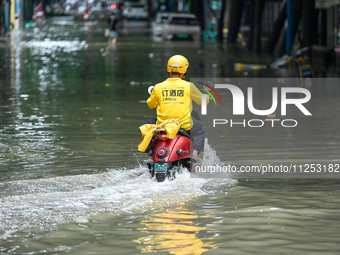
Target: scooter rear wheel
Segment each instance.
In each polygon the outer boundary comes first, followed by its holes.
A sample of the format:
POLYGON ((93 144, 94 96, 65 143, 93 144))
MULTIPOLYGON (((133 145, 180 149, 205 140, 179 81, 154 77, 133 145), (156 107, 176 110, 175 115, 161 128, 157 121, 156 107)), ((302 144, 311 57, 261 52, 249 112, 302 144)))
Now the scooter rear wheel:
POLYGON ((156 178, 157 182, 163 182, 164 181, 166 177, 166 173, 156 173, 155 176, 156 174, 156 178))

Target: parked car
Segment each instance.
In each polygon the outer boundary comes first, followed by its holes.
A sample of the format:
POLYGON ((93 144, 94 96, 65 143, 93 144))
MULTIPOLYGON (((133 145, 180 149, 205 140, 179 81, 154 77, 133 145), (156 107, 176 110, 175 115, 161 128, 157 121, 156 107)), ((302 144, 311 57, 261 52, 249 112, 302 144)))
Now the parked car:
POLYGON ((168 13, 158 13, 152 25, 152 32, 154 39, 158 38, 164 40, 190 40, 199 41, 201 36, 201 29, 198 20, 194 14, 184 13, 168 13))
POLYGON ((123 18, 125 18, 129 20, 147 20, 149 15, 147 6, 143 4, 137 3, 127 3, 123 11, 123 18))
POLYGON ((155 39, 160 39, 162 38, 163 30, 164 25, 168 22, 168 18, 170 13, 166 12, 158 12, 154 20, 151 24, 151 30, 152 34, 155 39))

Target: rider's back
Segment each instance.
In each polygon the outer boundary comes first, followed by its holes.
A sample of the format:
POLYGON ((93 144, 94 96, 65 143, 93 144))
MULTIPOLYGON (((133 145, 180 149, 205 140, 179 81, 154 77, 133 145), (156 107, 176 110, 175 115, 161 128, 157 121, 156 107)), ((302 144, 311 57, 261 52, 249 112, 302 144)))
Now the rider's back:
POLYGON ((201 101, 201 92, 191 83, 181 79, 182 78, 168 78, 168 79, 156 85, 155 86, 147 102, 149 108, 152 109, 157 107, 157 124, 162 122, 170 118, 176 119, 180 121, 181 127, 186 130, 190 130, 192 124, 191 119, 191 114, 192 106, 191 99, 200 105, 201 101))

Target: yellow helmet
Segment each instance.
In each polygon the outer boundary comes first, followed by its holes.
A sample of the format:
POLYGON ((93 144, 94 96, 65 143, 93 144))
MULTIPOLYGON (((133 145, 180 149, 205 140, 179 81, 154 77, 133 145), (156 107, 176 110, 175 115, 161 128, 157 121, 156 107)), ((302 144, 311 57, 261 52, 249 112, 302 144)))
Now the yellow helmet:
POLYGON ((185 74, 187 71, 188 66, 189 68, 189 63, 188 61, 184 56, 180 55, 173 55, 168 61, 167 69, 168 73, 178 73, 185 74))

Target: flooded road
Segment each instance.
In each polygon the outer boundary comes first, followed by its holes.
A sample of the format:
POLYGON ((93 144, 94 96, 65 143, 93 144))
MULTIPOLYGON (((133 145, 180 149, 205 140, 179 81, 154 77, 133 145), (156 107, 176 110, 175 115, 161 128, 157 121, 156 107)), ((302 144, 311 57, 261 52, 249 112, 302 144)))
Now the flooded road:
MULTIPOLYGON (((141 137, 137 128, 155 114, 145 106, 147 87, 166 78, 165 64, 169 56, 178 53, 187 56, 191 63, 189 77, 231 77, 240 75, 250 77, 268 77, 280 75, 271 70, 238 74, 233 72, 233 61, 252 61, 268 64, 270 60, 262 56, 251 56, 241 47, 220 47, 215 43, 196 45, 189 42, 152 42, 145 33, 126 33, 120 36, 116 48, 108 50, 103 25, 94 23, 77 23, 70 19, 51 19, 43 28, 12 33, 12 45, 0 45, 0 254, 133 254, 157 252, 161 254, 320 254, 339 254, 340 190, 337 178, 316 178, 240 179, 228 175, 221 178, 194 178, 185 172, 172 182, 156 183, 149 175, 142 163, 146 156, 136 150, 141 137)), ((299 119, 301 125, 296 129, 264 129, 254 130, 222 127, 218 131, 218 135, 208 132, 209 143, 206 154, 210 164, 220 165, 235 162, 287 163, 291 161, 339 163, 340 148, 339 131, 339 87, 320 83, 311 89, 314 100, 309 106, 317 119, 307 120, 295 113, 289 115, 299 119)), ((222 98, 229 105, 228 98, 222 98)))

